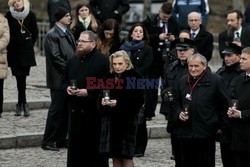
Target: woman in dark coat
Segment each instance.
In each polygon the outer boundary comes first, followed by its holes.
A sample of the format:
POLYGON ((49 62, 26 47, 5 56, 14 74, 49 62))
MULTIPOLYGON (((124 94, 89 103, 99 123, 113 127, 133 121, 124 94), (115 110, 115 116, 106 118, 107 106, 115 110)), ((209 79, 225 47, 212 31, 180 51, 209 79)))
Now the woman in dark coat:
MULTIPOLYGON (((132 26, 129 31, 128 37, 128 41, 121 46, 120 48, 121 50, 125 50, 130 56, 131 61, 136 71, 140 73, 144 78, 148 78, 148 74, 151 67, 152 61, 153 63, 153 53, 152 48, 148 45, 149 39, 149 37, 147 31, 144 26, 140 23, 137 23, 132 26)), ((142 122, 138 127, 137 140, 136 152, 136 156, 143 156, 145 152, 147 144, 147 136, 146 121, 146 117, 151 117, 147 111, 150 111, 150 107, 152 107, 152 93, 150 89, 145 89, 145 110, 144 115, 142 122)))
POLYGON ((21 116, 21 107, 24 111, 24 116, 28 116, 30 115, 26 98, 26 91, 25 93, 26 85, 26 77, 29 75, 31 66, 36 66, 35 56, 34 49, 34 45, 37 39, 38 35, 38 30, 36 17, 34 13, 30 9, 30 4, 28 0, 9 0, 8 4, 11 10, 6 13, 6 17, 8 21, 10 29, 10 42, 7 48, 8 52, 7 55, 9 67, 11 68, 12 74, 16 77, 18 93, 18 103, 16 106, 16 111, 15 116, 21 116))
POLYGON ((110 80, 112 84, 109 88, 110 88, 110 102, 106 102, 103 97, 99 102, 99 106, 102 117, 101 139, 100 148, 100 152, 108 154, 109 156, 113 158, 113 166, 120 166, 133 167, 133 159, 135 152, 136 140, 138 112, 142 105, 144 101, 143 94, 143 89, 137 87, 137 84, 133 85, 129 84, 129 80, 135 80, 136 82, 143 77, 133 69, 133 66, 126 52, 124 51, 117 51, 110 56, 110 69, 111 73, 107 76, 107 80, 110 80))
POLYGON ((92 31, 96 33, 98 29, 98 24, 95 18, 92 13, 91 9, 88 3, 84 2, 83 3, 79 3, 76 7, 75 15, 72 23, 70 27, 70 29, 73 34, 75 38, 75 40, 79 40, 78 39, 82 31, 84 31, 88 30, 92 31))

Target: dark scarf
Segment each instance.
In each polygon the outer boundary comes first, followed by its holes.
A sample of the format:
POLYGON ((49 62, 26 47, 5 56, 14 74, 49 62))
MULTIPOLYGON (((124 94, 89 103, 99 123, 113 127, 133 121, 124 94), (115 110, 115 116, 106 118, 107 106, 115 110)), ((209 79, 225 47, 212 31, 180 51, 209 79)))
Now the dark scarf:
POLYGON ((132 40, 132 41, 128 43, 124 43, 123 45, 120 45, 122 46, 118 49, 123 50, 127 52, 131 52, 138 51, 138 50, 143 48, 145 47, 145 43, 144 41, 140 41, 132 40))

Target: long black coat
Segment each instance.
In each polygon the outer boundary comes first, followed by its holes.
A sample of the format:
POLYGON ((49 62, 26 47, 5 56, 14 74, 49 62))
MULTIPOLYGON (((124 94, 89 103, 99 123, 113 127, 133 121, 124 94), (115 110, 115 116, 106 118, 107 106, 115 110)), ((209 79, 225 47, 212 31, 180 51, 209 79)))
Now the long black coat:
MULTIPOLYGON (((137 79, 141 79, 143 77, 133 69, 125 71, 119 79, 124 80, 124 83, 120 85, 124 88, 120 89, 117 89, 117 85, 110 90, 111 99, 117 99, 117 106, 112 108, 107 106, 101 106, 101 97, 98 103, 102 117, 101 139, 100 152, 103 153, 107 153, 111 156, 118 156, 133 157, 135 152, 136 138, 137 125, 138 113, 144 101, 143 93, 143 89, 138 89, 137 86, 133 89, 128 88, 129 85, 127 81, 128 76, 131 80, 133 76, 137 79)), ((108 79, 114 79, 116 74, 112 73, 107 76, 108 79)))
MULTIPOLYGON (((223 121, 227 116, 226 114, 229 106, 230 98, 223 82, 222 78, 217 75, 212 74, 210 71, 206 71, 204 75, 195 87, 192 93, 192 100, 187 100, 185 95, 190 94, 190 88, 188 82, 188 75, 183 76, 180 80, 177 92, 174 98, 175 105, 174 106, 174 114, 173 119, 175 126, 174 132, 181 138, 215 138, 215 135, 218 129, 223 125, 223 121), (184 122, 179 119, 179 115, 183 108, 184 104, 189 106, 189 121, 184 122)), ((190 78, 190 84, 193 85, 196 80, 190 78)))
POLYGON ((97 101, 99 93, 99 89, 91 89, 87 86, 92 84, 88 83, 88 77, 101 78, 108 73, 109 68, 109 64, 108 57, 102 54, 95 49, 93 51, 84 57, 80 58, 75 56, 68 60, 66 67, 65 73, 65 77, 63 87, 66 89, 72 79, 77 80, 77 88, 82 89, 87 89, 88 95, 87 97, 83 97, 69 96, 68 100, 69 110, 69 132, 68 137, 69 141, 68 154, 68 166, 88 166, 99 167, 100 165, 98 160, 100 131, 100 116, 98 111, 97 113, 97 101))
MULTIPOLYGON (((153 57, 154 57, 152 66, 150 70, 150 76, 155 77, 159 77, 163 75, 163 67, 165 62, 164 61, 162 58, 162 50, 166 48, 163 47, 166 45, 160 45, 160 43, 164 44, 165 41, 161 41, 159 38, 159 36, 162 32, 162 27, 160 27, 160 19, 158 13, 157 15, 153 15, 146 18, 143 22, 148 32, 150 40, 150 45, 153 49, 153 57)), ((178 26, 176 20, 172 17, 171 16, 167 23, 168 33, 170 33, 173 35, 177 36, 179 35, 179 31, 178 26)))
POLYGON ((247 74, 243 73, 239 76, 237 84, 237 91, 238 107, 237 107, 241 112, 242 119, 232 119, 232 141, 231 146, 232 150, 239 151, 250 151, 250 103, 250 80, 245 80, 247 74))
POLYGON ((208 61, 210 61, 212 57, 213 47, 213 35, 209 32, 205 30, 202 26, 200 26, 200 30, 198 34, 195 36, 194 40, 195 44, 195 48, 196 47, 198 52, 204 56, 207 60, 208 61))
MULTIPOLYGON (((231 42, 233 41, 233 37, 229 37, 227 34, 227 30, 224 31, 220 33, 218 38, 219 40, 219 50, 221 58, 224 58, 223 54, 222 53, 222 52, 225 48, 225 42, 231 42)), ((242 42, 242 47, 244 48, 248 46, 250 46, 250 29, 246 27, 242 27, 242 32, 240 38, 241 44, 242 42)))
MULTIPOLYGON (((68 39, 63 31, 55 24, 55 26, 46 34, 45 41, 45 46, 46 66, 46 71, 47 87, 51 89, 58 90, 62 89, 61 88, 61 84, 64 76, 64 72, 67 60, 73 56, 75 55, 75 44, 73 45, 74 44, 71 45, 68 39)), ((71 33, 72 39, 74 39, 73 35, 71 33)))
POLYGON ((25 32, 25 33, 22 34, 20 30, 21 30, 20 24, 18 22, 14 17, 13 18, 10 12, 6 12, 6 17, 8 20, 8 22, 10 30, 10 41, 8 46, 7 47, 8 52, 7 53, 8 63, 9 67, 27 67, 36 66, 36 63, 34 49, 34 45, 37 39, 38 35, 38 31, 37 22, 35 14, 31 11, 30 11, 26 18, 25 18, 23 23, 26 28, 24 28, 25 32))

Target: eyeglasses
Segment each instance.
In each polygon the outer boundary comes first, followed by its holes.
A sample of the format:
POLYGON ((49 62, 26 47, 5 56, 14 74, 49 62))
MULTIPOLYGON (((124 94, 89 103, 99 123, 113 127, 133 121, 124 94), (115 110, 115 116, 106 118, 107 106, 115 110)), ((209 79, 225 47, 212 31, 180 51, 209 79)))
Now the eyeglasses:
POLYGON ((77 40, 76 42, 77 44, 81 43, 85 43, 92 42, 94 41, 89 41, 81 40, 77 40))

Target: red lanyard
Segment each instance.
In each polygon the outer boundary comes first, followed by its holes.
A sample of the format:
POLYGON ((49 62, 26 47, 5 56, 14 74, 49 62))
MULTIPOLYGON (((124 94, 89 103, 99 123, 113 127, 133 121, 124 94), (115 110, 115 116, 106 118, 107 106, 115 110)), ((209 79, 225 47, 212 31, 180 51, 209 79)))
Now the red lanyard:
POLYGON ((188 75, 188 83, 190 90, 190 96, 191 96, 193 91, 195 87, 198 83, 199 81, 205 73, 205 70, 200 77, 196 80, 193 86, 191 86, 190 81, 190 75, 188 75))

